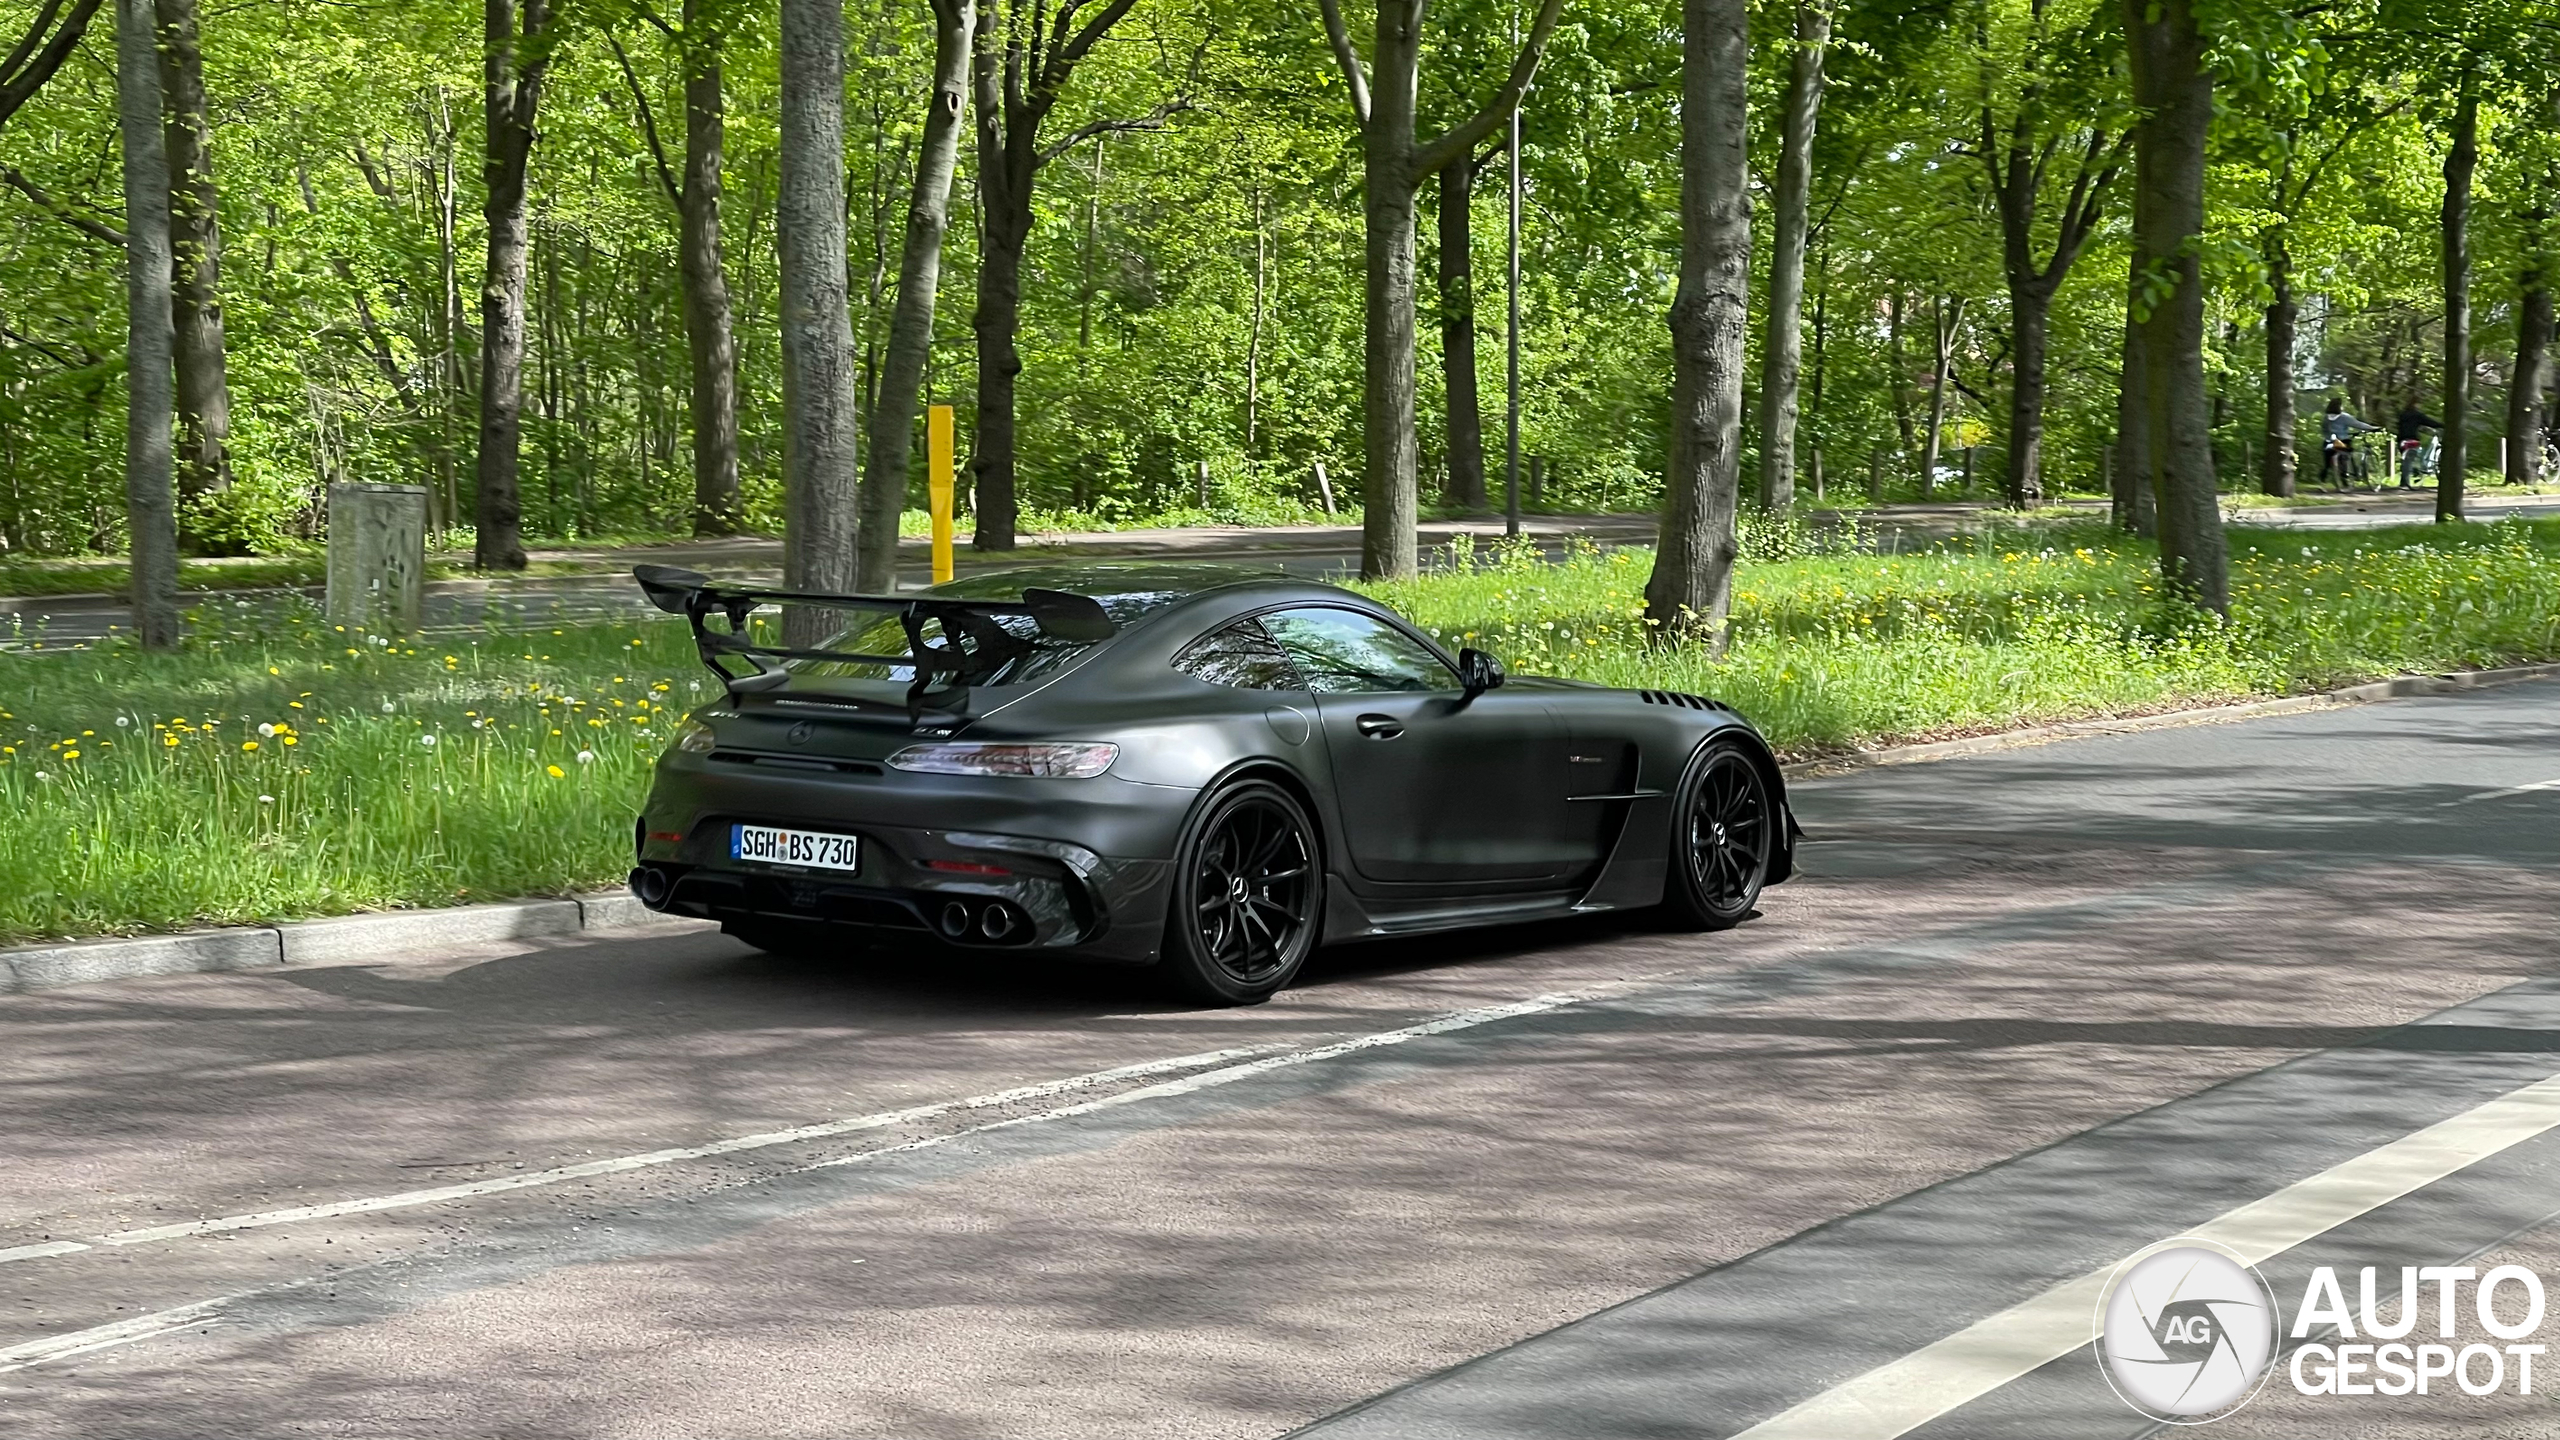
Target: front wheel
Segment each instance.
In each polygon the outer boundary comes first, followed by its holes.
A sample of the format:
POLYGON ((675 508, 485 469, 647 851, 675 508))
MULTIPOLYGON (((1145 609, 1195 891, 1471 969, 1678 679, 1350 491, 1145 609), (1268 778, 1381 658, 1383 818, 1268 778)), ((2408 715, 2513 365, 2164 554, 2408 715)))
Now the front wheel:
POLYGON ((1762 770, 1739 743, 1722 739, 1708 741, 1682 787, 1672 821, 1670 867, 1663 911, 1676 925, 1697 930, 1729 929, 1750 915, 1769 874, 1781 822, 1762 770))
POLYGON ((1160 974, 1169 986, 1190 999, 1226 1005, 1258 1003, 1291 982, 1314 949, 1318 936, 1323 889, 1320 852, 1313 824, 1293 795, 1269 781, 1245 780, 1216 792, 1199 808, 1177 848, 1160 974))

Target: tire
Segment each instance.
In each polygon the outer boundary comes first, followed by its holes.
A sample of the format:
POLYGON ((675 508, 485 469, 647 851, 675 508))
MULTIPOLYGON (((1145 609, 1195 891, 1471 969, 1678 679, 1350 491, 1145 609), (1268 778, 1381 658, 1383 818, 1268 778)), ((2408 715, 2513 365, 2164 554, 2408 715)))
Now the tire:
POLYGON ((1780 815, 1762 770, 1741 743, 1713 738, 1703 746, 1680 790, 1672 818, 1669 864, 1662 913, 1678 928, 1705 931, 1729 929, 1750 916, 1765 884, 1779 840, 1780 815))
POLYGON ((1320 938, 1324 874, 1318 833, 1305 810, 1288 791, 1266 780, 1243 780, 1216 791, 1199 806, 1177 844, 1159 978, 1184 998, 1220 1005, 1254 1004, 1267 999, 1294 979, 1320 938))

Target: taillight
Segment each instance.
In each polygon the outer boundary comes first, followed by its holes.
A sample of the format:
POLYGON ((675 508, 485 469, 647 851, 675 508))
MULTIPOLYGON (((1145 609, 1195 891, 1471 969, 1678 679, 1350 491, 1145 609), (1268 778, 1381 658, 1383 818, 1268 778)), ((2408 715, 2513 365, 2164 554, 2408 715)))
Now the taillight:
POLYGON ((923 773, 1040 778, 1091 778, 1103 774, 1116 759, 1117 745, 1106 743, 945 743, 910 746, 891 756, 887 762, 892 768, 923 773))

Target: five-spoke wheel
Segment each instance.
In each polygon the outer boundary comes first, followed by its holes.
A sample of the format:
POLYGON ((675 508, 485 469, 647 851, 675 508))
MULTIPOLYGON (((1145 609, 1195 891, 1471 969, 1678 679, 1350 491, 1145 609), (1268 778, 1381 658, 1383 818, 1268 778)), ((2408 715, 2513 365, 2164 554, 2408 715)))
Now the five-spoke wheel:
POLYGON ((1267 781, 1245 780, 1218 791, 1194 814, 1177 855, 1163 966, 1169 981, 1194 998, 1232 1004, 1262 1000, 1289 983, 1315 945, 1322 892, 1320 855, 1314 829, 1302 807, 1287 791, 1267 781))

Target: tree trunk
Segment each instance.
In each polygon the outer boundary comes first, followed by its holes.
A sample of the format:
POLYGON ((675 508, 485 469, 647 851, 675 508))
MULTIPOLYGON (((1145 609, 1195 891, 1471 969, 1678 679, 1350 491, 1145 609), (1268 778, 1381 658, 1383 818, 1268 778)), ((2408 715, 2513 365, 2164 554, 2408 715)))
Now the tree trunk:
POLYGON ((2042 283, 2011 287, 2012 371, 2010 438, 2004 473, 2004 495, 2008 506, 2022 510, 2042 502, 2041 451, 2043 436, 2043 415, 2047 386, 2047 356, 2052 288, 2042 283))
POLYGON ((2443 168, 2444 188, 2441 217, 2443 261, 2444 338, 2443 425, 2435 513, 2439 523, 2463 518, 2472 360, 2470 340, 2470 260, 2467 230, 2473 176, 2478 160, 2477 129, 2478 100, 2476 71, 2467 64, 2460 82, 2451 142, 2443 168))
POLYGON ((1824 85, 1824 60, 1832 20, 1827 0, 1800 0, 1795 12, 1793 53, 1783 115, 1781 149, 1772 204, 1774 232, 1764 337, 1760 402, 1759 505, 1770 510, 1792 506, 1795 488, 1794 450, 1799 411, 1802 306, 1813 144, 1824 85))
POLYGON ((696 536, 727 536, 738 529, 739 470, 736 395, 736 343, 724 264, 722 223, 725 104, 721 36, 707 33, 701 0, 686 0, 683 12, 686 112, 686 150, 681 192, 681 266, 690 369, 690 409, 694 487, 693 532, 696 536))
POLYGON ((1020 272, 1032 216, 999 200, 985 180, 982 163, 981 195, 985 208, 977 295, 977 419, 974 462, 976 507, 972 546, 982 551, 1011 551, 1016 545, 1019 516, 1017 481, 1017 379, 1022 369, 1017 340, 1020 323, 1020 272))
MULTIPOLYGON (((856 571, 858 410, 847 270, 843 143, 844 49, 841 0, 782 0, 780 36, 782 94, 777 208, 785 421, 785 586, 800 591, 841 592, 852 588, 856 571)), ((794 643, 822 641, 831 623, 827 613, 803 609, 786 612, 784 633, 794 643)))
POLYGON ((2291 284, 2289 247, 2281 227, 2270 233, 2265 254, 2272 299, 2265 311, 2265 452, 2261 461, 2261 488, 2266 495, 2285 498, 2295 496, 2297 485, 2295 390, 2294 377, 2297 311, 2291 284))
POLYGON ((1718 654, 1724 649, 1736 533, 1750 238, 1748 155, 1748 6, 1744 0, 1683 0, 1681 250, 1678 286, 1670 318, 1675 366, 1670 465, 1655 566, 1646 588, 1647 616, 1658 640, 1702 639, 1718 654))
POLYGON ((1932 297, 1933 347, 1932 386, 1920 474, 1920 494, 1923 499, 1933 498, 1937 465, 1941 453, 1953 347, 1962 323, 1964 297, 1932 297))
POLYGON ((1906 313, 1903 295, 1897 291, 1887 296, 1888 356, 1891 368, 1890 387, 1895 422, 1900 440, 1900 451, 1906 462, 1917 443, 1911 380, 1903 339, 1906 313))
POLYGON ((219 277, 220 243, 196 0, 157 0, 159 63, 165 121, 165 154, 170 174, 177 435, 177 486, 186 501, 228 488, 231 478, 228 450, 230 422, 219 277))
POLYGON ((1352 85, 1354 108, 1362 126, 1365 229, 1364 372, 1363 577, 1376 579, 1409 576, 1417 569, 1417 462, 1415 424, 1415 188, 1445 165, 1469 163, 1476 146, 1519 106, 1561 11, 1561 0, 1542 0, 1510 73, 1494 99, 1463 122, 1425 144, 1414 135, 1424 0, 1378 0, 1369 76, 1364 78, 1335 0, 1323 0, 1322 8, 1338 61, 1352 85))
POLYGON ((2140 292, 2140 267, 2138 259, 2132 264, 2122 351, 2116 447, 2110 479, 2111 523, 2130 534, 2148 539, 2158 533, 2149 459, 2146 374, 2141 327, 2134 319, 2140 292))
POLYGON ((153 0, 115 0, 118 102, 125 188, 128 283, 128 390, 125 472, 133 614, 141 643, 151 649, 175 649, 182 637, 176 578, 173 424, 172 258, 169 171, 166 158, 153 0))
POLYGON ((1473 512, 1487 505, 1473 287, 1471 210, 1475 166, 1471 158, 1446 167, 1439 176, 1438 280, 1446 409, 1448 499, 1459 507, 1473 512))
POLYGON ((861 500, 861 535, 857 587, 870 594, 894 591, 899 525, 907 494, 913 430, 932 342, 941 257, 973 54, 974 0, 935 0, 935 70, 909 204, 896 303, 870 424, 861 500))
POLYGON ((2550 215, 2547 206, 2538 203, 2526 214, 2514 369, 2508 395, 2506 482, 2519 487, 2536 483, 2543 443, 2543 399, 2551 378, 2550 348, 2554 335, 2554 306, 2550 283, 2549 258, 2544 248, 2550 215))
POLYGON ((2211 114, 2211 86, 2202 64, 2205 46, 2190 0, 2125 0, 2124 16, 2139 119, 2136 131, 2135 261, 2144 287, 2142 329, 2144 447, 2154 490, 2166 589, 2215 612, 2228 612, 2228 558, 2219 512, 2203 367, 2203 295, 2197 242, 2203 229, 2206 145, 2211 114))
POLYGON ((485 0, 485 161, 486 270, 482 296, 480 419, 477 465, 475 565, 483 569, 522 570, 527 563, 521 536, 520 460, 522 367, 526 335, 525 295, 529 249, 527 174, 543 75, 549 0, 498 0, 485 0))

